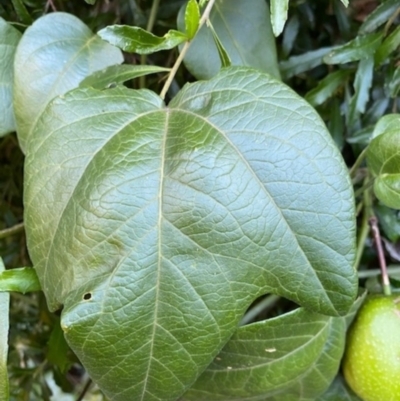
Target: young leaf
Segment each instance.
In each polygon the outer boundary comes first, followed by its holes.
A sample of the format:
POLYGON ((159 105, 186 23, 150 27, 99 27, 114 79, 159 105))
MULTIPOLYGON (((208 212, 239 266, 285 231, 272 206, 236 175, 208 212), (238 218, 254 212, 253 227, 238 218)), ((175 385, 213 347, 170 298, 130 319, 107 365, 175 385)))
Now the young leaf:
POLYGON ((284 28, 285 23, 287 19, 288 10, 289 4, 289 0, 271 0, 270 9, 271 7, 271 17, 272 27, 275 37, 279 36, 282 32, 284 28))
POLYGON ((133 400, 176 399, 193 383, 235 331, 244 312, 260 294, 275 292, 315 311, 334 315, 346 313, 357 292, 357 275, 353 268, 354 252, 354 200, 346 166, 318 114, 301 98, 283 84, 267 75, 246 67, 223 69, 213 80, 186 85, 166 108, 157 95, 147 90, 135 91, 120 87, 100 91, 89 88, 78 89, 54 100, 37 123, 26 160, 25 215, 28 246, 50 308, 54 310, 63 305, 62 326, 68 342, 99 386, 116 401, 133 400))
POLYGON ((183 401, 217 401, 265 399, 271 397, 273 401, 294 400, 315 397, 323 393, 336 374, 343 354, 346 329, 344 318, 335 318, 314 314, 302 309, 298 309, 285 315, 239 328, 223 349, 197 381, 183 397, 183 401))
POLYGON ((56 96, 63 94, 79 85, 82 80, 89 75, 110 65, 122 63, 123 59, 121 51, 98 38, 77 17, 64 13, 51 13, 40 18, 29 28, 25 32, 17 48, 14 66, 15 79, 14 86, 14 106, 19 143, 23 151, 27 151, 31 130, 47 104, 56 96))
MULTIPOLYGON (((250 8, 246 1, 240 0, 216 0, 215 5, 211 11, 210 20, 220 41, 228 54, 232 64, 252 67, 269 73, 278 79, 280 75, 277 60, 275 40, 272 32, 268 6, 264 0, 253 0, 250 8)), ((221 67, 220 55, 214 41, 213 33, 205 24, 199 31, 193 41, 184 59, 185 67, 198 79, 209 79, 217 74, 221 67)), ((185 28, 184 8, 181 8, 178 18, 178 26, 181 31, 185 28)))
POLYGON ((36 291, 40 291, 41 287, 36 273, 35 269, 28 267, 19 268, 7 270, 0 272, 0 292, 3 291, 11 292, 12 291, 19 292, 24 294, 28 292, 36 291))
POLYGON ((163 50, 171 49, 188 40, 187 35, 182 32, 174 30, 169 30, 163 37, 159 37, 139 27, 123 25, 115 25, 111 26, 108 26, 97 33, 104 40, 126 52, 142 54, 149 54, 163 50))
POLYGON ((125 64, 121 65, 116 65, 108 67, 106 69, 95 72, 83 80, 79 85, 79 87, 91 87, 99 89, 103 89, 113 85, 121 84, 129 80, 151 74, 170 71, 170 69, 162 67, 146 65, 130 65, 125 64))
MULTIPOLYGON (((7 365, 8 353, 9 309, 10 296, 7 292, 3 292, 0 290, 0 357, 0 401, 9 401, 9 387, 7 365)), ((5 268, 2 260, 0 257, 0 276, 5 270, 5 268)), ((0 279, 0 285, 1 283, 1 277, 0 279)))
POLYGON ((389 18, 393 16, 397 11, 399 7, 399 0, 386 0, 379 5, 368 15, 363 23, 359 29, 359 34, 363 34, 372 32, 382 25, 387 22, 389 18))
POLYGON ((324 57, 324 62, 328 64, 342 64, 363 59, 373 55, 380 45, 382 40, 382 33, 373 33, 357 37, 349 42, 341 46, 337 47, 324 57))
POLYGON ((11 132, 15 131, 15 121, 12 103, 13 101, 12 87, 13 77, 13 67, 14 57, 17 45, 20 39, 21 35, 18 31, 4 20, 0 17, 0 137, 1 137, 11 132))
POLYGON ((319 105, 323 103, 329 98, 342 86, 346 84, 348 77, 354 72, 351 70, 338 70, 328 75, 322 80, 319 83, 316 87, 306 94, 305 98, 311 105, 315 106, 319 105))
POLYGON ((196 34, 199 27, 200 17, 200 10, 199 5, 196 0, 189 0, 186 6, 185 17, 185 28, 188 39, 188 40, 192 40, 196 34))

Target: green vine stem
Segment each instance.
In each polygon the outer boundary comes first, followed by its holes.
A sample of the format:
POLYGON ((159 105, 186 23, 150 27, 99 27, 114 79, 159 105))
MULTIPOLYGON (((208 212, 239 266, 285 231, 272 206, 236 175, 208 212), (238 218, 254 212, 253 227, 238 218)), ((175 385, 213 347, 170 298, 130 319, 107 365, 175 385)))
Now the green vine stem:
MULTIPOLYGON (((186 41, 174 65, 171 70, 162 90, 159 96, 164 100, 166 95, 177 72, 192 42, 190 41, 186 41)), ((208 19, 214 4, 216 0, 209 0, 209 1, 204 11, 200 20, 199 25, 197 32, 198 32, 208 19)))
POLYGON ((24 223, 20 223, 14 226, 0 231, 0 239, 2 239, 6 238, 23 231, 24 229, 24 223))
POLYGON ((350 176, 352 179, 354 178, 356 174, 358 169, 364 160, 367 152, 368 147, 366 147, 359 155, 354 164, 351 168, 349 172, 350 176))
POLYGON ((369 220, 369 225, 370 223, 372 235, 374 240, 378 255, 380 270, 381 270, 382 280, 383 291, 385 295, 390 296, 391 294, 391 290, 388 272, 385 258, 379 229, 378 224, 378 220, 376 216, 372 216, 369 220))

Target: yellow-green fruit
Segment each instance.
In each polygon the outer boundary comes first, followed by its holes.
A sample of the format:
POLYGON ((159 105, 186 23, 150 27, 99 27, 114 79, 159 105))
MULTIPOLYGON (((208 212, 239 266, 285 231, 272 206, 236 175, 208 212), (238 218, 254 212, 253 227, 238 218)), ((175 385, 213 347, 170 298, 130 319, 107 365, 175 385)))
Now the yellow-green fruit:
POLYGON ((365 401, 400 401, 400 296, 370 296, 360 309, 354 322, 350 329, 347 341, 343 367, 344 375, 347 382, 356 394, 365 401))

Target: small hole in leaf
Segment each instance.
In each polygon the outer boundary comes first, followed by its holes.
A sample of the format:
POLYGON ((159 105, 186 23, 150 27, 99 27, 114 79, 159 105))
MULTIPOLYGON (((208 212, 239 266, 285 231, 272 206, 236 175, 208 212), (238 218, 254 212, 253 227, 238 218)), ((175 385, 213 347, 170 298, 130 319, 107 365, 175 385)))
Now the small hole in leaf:
POLYGON ((90 300, 92 298, 92 294, 91 293, 87 293, 83 295, 83 299, 86 300, 90 300))

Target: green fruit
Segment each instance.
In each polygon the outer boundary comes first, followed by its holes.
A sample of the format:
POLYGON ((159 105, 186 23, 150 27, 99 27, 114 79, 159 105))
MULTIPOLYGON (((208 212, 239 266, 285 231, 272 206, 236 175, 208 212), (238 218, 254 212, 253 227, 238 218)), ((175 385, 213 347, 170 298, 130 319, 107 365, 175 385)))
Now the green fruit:
POLYGON ((349 332, 343 366, 344 375, 347 382, 356 394, 365 401, 400 401, 400 296, 370 296, 360 309, 356 318, 349 332))

